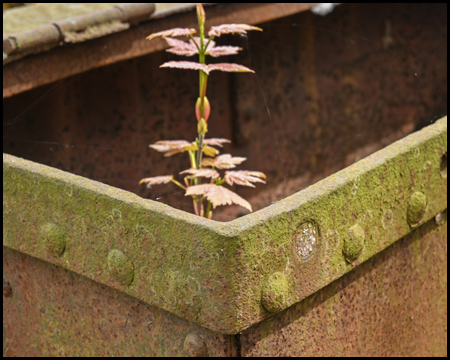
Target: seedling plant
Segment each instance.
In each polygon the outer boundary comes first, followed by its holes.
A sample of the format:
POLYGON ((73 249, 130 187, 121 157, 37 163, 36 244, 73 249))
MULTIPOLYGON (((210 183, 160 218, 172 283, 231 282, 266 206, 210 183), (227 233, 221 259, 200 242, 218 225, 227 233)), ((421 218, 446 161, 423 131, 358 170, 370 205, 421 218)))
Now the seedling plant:
POLYGON ((254 183, 265 183, 265 174, 259 171, 231 170, 247 159, 243 157, 234 157, 229 154, 219 155, 218 147, 222 148, 225 143, 230 143, 228 139, 218 138, 206 138, 211 107, 206 95, 208 78, 211 71, 217 70, 227 72, 254 72, 253 70, 238 64, 226 63, 206 64, 206 56, 216 57, 237 54, 241 48, 233 46, 216 46, 214 39, 224 34, 244 33, 251 30, 263 31, 259 28, 245 24, 225 24, 211 27, 206 38, 204 28, 206 18, 204 8, 200 3, 196 5, 199 30, 199 36, 194 36, 197 30, 189 28, 176 28, 151 34, 146 38, 150 40, 159 37, 163 37, 169 46, 168 52, 178 55, 190 57, 198 54, 198 62, 184 61, 171 61, 164 63, 160 67, 194 70, 199 70, 199 95, 195 105, 195 112, 198 136, 193 142, 182 140, 161 140, 149 146, 153 149, 163 153, 167 157, 180 153, 187 152, 190 162, 190 168, 180 172, 184 175, 183 183, 176 180, 173 175, 151 177, 142 179, 139 184, 145 184, 149 187, 159 184, 173 183, 185 191, 185 196, 192 196, 195 214, 207 218, 212 218, 213 210, 216 206, 236 204, 252 211, 251 205, 244 199, 223 185, 236 185, 255 187, 254 183), (185 36, 189 38, 188 43, 173 37, 185 36), (218 170, 226 170, 223 175, 218 170))

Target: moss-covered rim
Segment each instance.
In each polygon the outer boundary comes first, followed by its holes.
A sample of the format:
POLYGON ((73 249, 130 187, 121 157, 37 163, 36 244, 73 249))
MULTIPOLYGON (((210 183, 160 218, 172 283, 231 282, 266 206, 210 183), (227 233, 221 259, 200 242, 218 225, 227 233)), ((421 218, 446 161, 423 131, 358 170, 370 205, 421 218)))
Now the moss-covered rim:
POLYGON ((216 331, 229 334, 235 334, 272 315, 262 304, 265 283, 276 274, 286 280, 281 301, 269 310, 280 311, 312 294, 382 250, 446 209, 447 180, 442 175, 442 161, 447 152, 447 119, 443 118, 432 125, 401 140, 304 190, 259 211, 226 223, 204 219, 159 203, 143 199, 134 194, 49 167, 4 154, 3 245, 63 267, 216 331), (412 225, 408 209, 411 196, 419 191, 426 199, 426 207, 418 222, 412 225), (306 259, 298 255, 299 229, 314 228, 315 240, 310 242, 311 251, 306 259), (350 244, 357 228, 358 239, 365 239, 351 254, 351 260, 345 253, 345 243, 350 244), (53 230, 53 238, 44 237, 42 229, 53 230))

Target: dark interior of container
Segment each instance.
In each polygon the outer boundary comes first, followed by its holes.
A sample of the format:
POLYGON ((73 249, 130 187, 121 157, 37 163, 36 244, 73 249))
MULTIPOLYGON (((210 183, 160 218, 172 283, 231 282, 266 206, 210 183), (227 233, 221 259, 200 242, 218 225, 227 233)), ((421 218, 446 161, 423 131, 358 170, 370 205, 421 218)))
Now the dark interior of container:
MULTIPOLYGON (((233 141, 220 152, 248 158, 238 169, 263 171, 267 176, 267 185, 257 184, 256 188, 233 187, 235 191, 246 199, 258 210, 297 192, 445 115, 447 100, 447 4, 351 4, 337 6, 329 15, 321 16, 306 12, 259 25, 265 31, 218 38, 220 45, 236 45, 243 48, 240 55, 216 59, 210 62, 234 62, 250 67, 256 74, 212 72, 209 78, 207 95, 211 104, 208 137, 226 138, 233 141)), ((163 51, 96 69, 3 100, 3 152, 21 157, 111 185, 192 213, 192 201, 173 184, 155 186, 150 189, 138 185, 140 179, 151 176, 176 174, 189 167, 188 155, 180 154, 167 158, 147 146, 159 140, 195 140, 197 123, 193 110, 198 94, 198 73, 194 71, 158 68, 168 60, 185 60, 163 51)), ((217 207, 213 218, 223 222, 248 213, 244 208, 234 207, 217 207)))

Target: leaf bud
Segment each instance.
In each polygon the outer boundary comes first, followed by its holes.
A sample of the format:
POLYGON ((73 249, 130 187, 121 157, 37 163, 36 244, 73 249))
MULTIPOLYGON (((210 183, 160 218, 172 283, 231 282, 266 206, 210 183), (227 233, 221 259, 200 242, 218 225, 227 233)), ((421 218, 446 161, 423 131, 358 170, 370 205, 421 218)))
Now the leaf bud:
POLYGON ((197 121, 200 121, 201 117, 202 118, 206 121, 208 121, 211 109, 210 108, 210 104, 206 96, 204 98, 203 112, 201 108, 201 97, 198 97, 195 108, 195 110, 197 121))
POLYGON ((208 129, 207 128, 207 124, 204 118, 201 118, 199 122, 198 123, 198 133, 203 135, 207 133, 208 129))

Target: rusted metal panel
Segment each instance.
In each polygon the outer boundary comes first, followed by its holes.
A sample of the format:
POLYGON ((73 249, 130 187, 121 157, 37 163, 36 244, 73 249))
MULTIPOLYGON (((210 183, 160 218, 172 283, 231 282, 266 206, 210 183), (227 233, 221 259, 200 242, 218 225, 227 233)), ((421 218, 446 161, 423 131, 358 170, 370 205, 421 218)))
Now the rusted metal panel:
POLYGON ((417 227, 446 209, 446 178, 441 167, 447 148, 447 119, 444 118, 300 192, 264 209, 225 224, 201 218, 106 185, 4 154, 4 180, 3 245, 61 266, 216 331, 235 334, 307 297, 381 251, 417 227))
POLYGON ((3 298, 3 315, 4 356, 168 356, 236 356, 233 336, 216 333, 157 308, 148 305, 134 298, 44 261, 4 248, 3 253, 3 278, 7 280, 11 293, 3 298))
MULTIPOLYGON (((351 272, 301 302, 245 331, 240 334, 241 356, 316 356, 320 357, 351 356, 446 356, 447 352, 447 221, 431 220, 351 272)), ((439 217, 446 218, 447 211, 439 217)))
MULTIPOLYGON (((167 45, 162 41, 148 42, 145 38, 150 34, 164 29, 180 26, 191 27, 196 25, 194 11, 186 13, 177 14, 155 21, 151 21, 107 37, 100 38, 96 40, 63 47, 59 51, 42 53, 9 63, 4 67, 3 82, 3 97, 9 97, 27 90, 96 68, 164 49, 167 45), (80 53, 90 56, 79 57, 80 53)), ((305 3, 292 4, 288 3, 256 3, 252 4, 235 3, 231 4, 214 5, 208 10, 208 25, 215 25, 230 22, 256 24, 310 9, 315 4, 305 3)), ((13 49, 9 41, 7 47, 13 49)))

